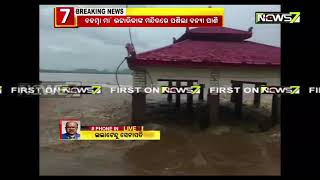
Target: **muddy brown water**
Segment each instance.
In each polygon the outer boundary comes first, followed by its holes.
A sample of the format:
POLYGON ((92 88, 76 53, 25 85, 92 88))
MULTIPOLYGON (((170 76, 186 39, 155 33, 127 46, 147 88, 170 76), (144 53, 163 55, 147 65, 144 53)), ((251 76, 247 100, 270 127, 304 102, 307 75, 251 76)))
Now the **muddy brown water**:
POLYGON ((96 102, 100 99, 92 96, 84 100, 40 99, 40 128, 40 175, 47 175, 280 175, 280 145, 279 128, 274 128, 266 132, 255 131, 256 125, 254 120, 238 120, 230 110, 222 107, 220 116, 221 120, 215 127, 202 129, 198 122, 207 116, 204 109, 206 103, 196 102, 192 111, 188 110, 183 102, 180 109, 176 109, 173 104, 158 100, 148 99, 147 116, 143 123, 146 127, 161 130, 161 141, 80 141, 62 142, 58 140, 58 116, 81 116, 83 124, 90 125, 96 124, 105 125, 109 116, 127 120, 130 116, 131 96, 115 97, 107 102, 91 103, 96 102), (106 116, 105 121, 93 121, 106 116), (113 104, 112 109, 109 104, 113 104))

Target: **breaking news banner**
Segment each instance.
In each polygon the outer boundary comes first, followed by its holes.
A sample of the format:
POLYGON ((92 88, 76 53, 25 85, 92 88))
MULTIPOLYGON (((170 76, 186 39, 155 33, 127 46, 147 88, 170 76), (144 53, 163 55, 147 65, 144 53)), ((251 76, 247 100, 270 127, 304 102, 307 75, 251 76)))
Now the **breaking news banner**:
POLYGON ((223 22, 224 8, 87 8, 65 7, 56 7, 54 10, 54 28, 67 28, 90 27, 210 27, 223 26, 223 22))
POLYGON ((80 126, 80 120, 72 119, 61 119, 59 127, 60 127, 60 139, 63 140, 160 140, 160 131, 156 130, 145 130, 143 126, 80 126))

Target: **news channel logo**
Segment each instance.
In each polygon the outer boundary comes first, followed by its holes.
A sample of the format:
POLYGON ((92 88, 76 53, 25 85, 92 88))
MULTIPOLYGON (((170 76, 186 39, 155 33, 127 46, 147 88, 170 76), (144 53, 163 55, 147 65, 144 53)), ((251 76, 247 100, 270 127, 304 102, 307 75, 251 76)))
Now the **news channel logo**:
POLYGON ((275 12, 255 12, 255 23, 258 24, 272 24, 293 23, 300 23, 300 12, 291 12, 287 13, 275 12))
POLYGON ((178 93, 185 94, 200 94, 200 92, 201 86, 199 85, 194 85, 194 86, 178 87, 173 86, 171 87, 167 86, 163 86, 159 87, 161 88, 161 93, 164 94, 180 94, 178 93))
POLYGON ((263 94, 300 94, 300 86, 287 86, 289 87, 281 86, 261 86, 260 89, 260 93, 263 94))
POLYGON ((60 120, 60 139, 63 140, 80 140, 80 135, 81 127, 80 120, 68 119, 70 120, 60 120))

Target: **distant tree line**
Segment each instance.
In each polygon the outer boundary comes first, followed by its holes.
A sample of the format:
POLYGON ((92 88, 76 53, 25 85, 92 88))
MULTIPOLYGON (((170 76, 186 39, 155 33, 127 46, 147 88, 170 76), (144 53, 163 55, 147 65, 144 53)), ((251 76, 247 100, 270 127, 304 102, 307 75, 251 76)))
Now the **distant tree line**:
MULTIPOLYGON (((62 70, 46 69, 40 69, 40 72, 53 73, 76 73, 93 74, 115 74, 115 69, 114 71, 106 70, 108 69, 101 70, 93 69, 81 68, 83 69, 67 70, 62 70)), ((118 74, 131 74, 132 72, 132 70, 128 69, 120 69, 118 72, 118 74)))

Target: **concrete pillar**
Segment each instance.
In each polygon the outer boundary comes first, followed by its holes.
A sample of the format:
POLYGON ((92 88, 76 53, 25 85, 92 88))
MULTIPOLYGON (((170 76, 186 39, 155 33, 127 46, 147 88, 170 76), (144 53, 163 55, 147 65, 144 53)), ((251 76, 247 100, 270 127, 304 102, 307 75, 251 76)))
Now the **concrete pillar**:
POLYGON ((144 93, 133 93, 132 96, 132 125, 140 125, 141 121, 145 120, 146 102, 146 94, 144 93))
POLYGON ((203 101, 204 99, 204 92, 205 84, 200 84, 201 88, 200 89, 200 93, 198 97, 199 101, 203 101))
MULTIPOLYGON (((169 93, 167 96, 167 100, 168 102, 172 102, 172 94, 169 93)), ((168 87, 170 87, 171 89, 172 85, 172 81, 168 81, 168 87)))
POLYGON ((211 126, 215 124, 219 119, 219 94, 215 94, 211 93, 208 92, 207 99, 208 108, 209 116, 209 123, 211 126))
MULTIPOLYGON (((235 91, 233 91, 231 95, 231 97, 230 102, 235 103, 236 101, 236 95, 237 95, 235 91)), ((232 90, 235 86, 235 84, 233 82, 231 82, 232 86, 231 84, 232 90)))
MULTIPOLYGON (((254 93, 254 105, 255 107, 259 107, 260 106, 261 98, 261 93, 260 92, 258 93, 254 93)), ((260 90, 261 84, 255 84, 255 88, 259 88, 260 90)))
POLYGON ((241 118, 242 114, 242 109, 243 93, 243 83, 238 83, 240 84, 233 84, 236 86, 240 87, 239 89, 239 93, 236 94, 235 99, 235 112, 237 116, 241 118))
MULTIPOLYGON (((188 109, 192 109, 193 99, 193 94, 187 94, 187 105, 188 109)), ((189 87, 193 86, 193 82, 191 81, 187 81, 187 86, 189 87)))
MULTIPOLYGON (((178 92, 176 95, 176 107, 180 107, 180 95, 178 92)), ((180 81, 176 81, 176 86, 178 89, 181 85, 181 82, 180 81)))
POLYGON ((280 96, 281 95, 273 94, 272 103, 272 114, 271 118, 272 120, 272 124, 275 125, 275 124, 280 122, 281 116, 281 112, 280 114, 281 109, 281 105, 280 96))

